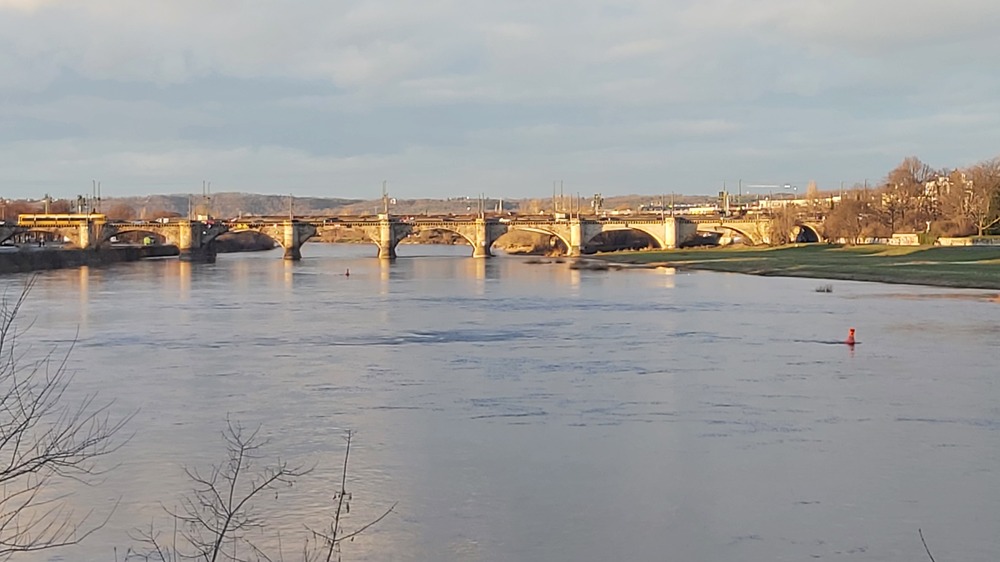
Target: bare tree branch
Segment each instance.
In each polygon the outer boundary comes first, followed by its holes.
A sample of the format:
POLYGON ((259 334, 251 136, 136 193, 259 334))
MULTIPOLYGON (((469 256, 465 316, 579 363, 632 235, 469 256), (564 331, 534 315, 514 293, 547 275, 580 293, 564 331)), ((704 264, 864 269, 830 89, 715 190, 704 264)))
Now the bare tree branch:
POLYGON ((88 394, 74 404, 65 395, 74 377, 68 369, 68 360, 73 346, 57 360, 53 349, 34 360, 16 346, 19 334, 16 321, 34 283, 33 276, 24 284, 19 295, 11 300, 5 292, 0 301, 0 557, 8 557, 14 553, 45 550, 79 543, 105 525, 114 508, 102 519, 94 520, 94 511, 78 515, 69 506, 67 493, 53 494, 53 486, 59 481, 74 481, 87 485, 98 484, 98 477, 114 467, 101 467, 96 460, 119 450, 129 439, 120 433, 134 414, 115 420, 111 415, 112 402, 100 405, 95 394, 88 394))
MULTIPOLYGON (((172 509, 161 506, 175 523, 173 547, 165 547, 159 539, 159 533, 154 526, 134 532, 130 538, 145 545, 143 551, 136 551, 135 558, 150 562, 176 562, 183 559, 236 562, 267 562, 284 560, 281 550, 281 534, 277 537, 278 550, 276 554, 266 551, 251 540, 248 531, 267 529, 266 515, 253 504, 264 496, 263 492, 289 485, 312 470, 290 465, 279 459, 260 467, 261 448, 268 443, 259 436, 260 428, 249 431, 239 423, 228 420, 222 436, 226 444, 226 460, 206 470, 185 467, 185 473, 194 485, 194 489, 181 499, 179 507, 172 509)), ((342 542, 351 540, 385 519, 396 508, 395 503, 378 517, 353 531, 345 534, 342 521, 350 511, 351 494, 347 490, 347 474, 353 434, 348 431, 339 487, 333 496, 334 506, 329 531, 319 532, 306 528, 314 542, 306 538, 301 555, 303 561, 325 560, 332 561, 342 542)))
POLYGON ((226 444, 226 461, 212 466, 207 473, 194 468, 185 468, 185 473, 195 486, 189 494, 181 499, 179 509, 164 509, 181 527, 179 533, 185 544, 184 551, 178 549, 176 541, 172 553, 157 553, 161 561, 180 558, 193 558, 213 562, 219 560, 242 560, 238 553, 243 548, 257 560, 271 560, 269 556, 248 539, 247 532, 253 529, 264 529, 267 521, 252 503, 266 491, 289 485, 312 469, 292 465, 279 459, 258 470, 255 464, 260 457, 260 449, 267 443, 259 437, 259 428, 249 431, 242 424, 228 420, 222 436, 226 444))
POLYGON ((918 528, 918 533, 920 537, 922 543, 928 556, 932 562, 936 562, 928 547, 923 535, 922 530, 918 528))
MULTIPOLYGON (((329 532, 320 532, 307 527, 313 538, 322 544, 326 555, 321 559, 327 562, 331 562, 335 552, 339 553, 340 545, 345 541, 351 540, 381 521, 392 512, 398 503, 394 503, 383 513, 378 517, 350 533, 342 534, 342 520, 350 510, 351 495, 346 489, 346 479, 348 471, 348 464, 353 433, 349 431, 345 435, 346 444, 344 460, 341 475, 340 489, 336 493, 333 498, 336 504, 329 532)), ((310 561, 316 559, 315 553, 311 553, 307 550, 305 554, 305 560, 310 561)))

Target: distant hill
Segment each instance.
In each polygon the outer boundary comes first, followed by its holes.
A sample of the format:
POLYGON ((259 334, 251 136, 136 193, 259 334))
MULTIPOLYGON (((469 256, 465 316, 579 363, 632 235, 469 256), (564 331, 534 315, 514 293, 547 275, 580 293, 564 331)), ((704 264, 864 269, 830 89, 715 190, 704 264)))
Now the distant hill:
MULTIPOLYGON (((107 213, 120 206, 127 206, 133 209, 137 218, 147 218, 165 213, 174 213, 184 217, 190 214, 207 214, 222 218, 231 218, 243 215, 257 215, 266 216, 287 215, 289 211, 289 196, 225 192, 213 194, 207 198, 200 195, 156 195, 107 199, 102 202, 102 210, 107 213)), ((294 214, 299 215, 313 214, 324 215, 345 214, 344 208, 362 202, 358 199, 295 197, 291 202, 294 214)))
MULTIPOLYGON (((234 218, 240 216, 288 216, 290 203, 295 216, 314 215, 371 215, 383 212, 384 203, 381 199, 369 200, 339 198, 295 197, 284 195, 268 195, 228 192, 206 196, 181 194, 112 198, 102 200, 101 210, 113 218, 130 219, 147 219, 170 215, 183 216, 205 214, 220 218, 234 218)), ((580 208, 586 213, 592 208, 592 198, 577 198, 568 196, 559 201, 548 198, 509 200, 487 199, 481 203, 473 198, 425 199, 389 199, 389 212, 395 215, 445 214, 465 214, 478 211, 481 205, 488 212, 498 211, 528 213, 551 213, 554 206, 560 211, 568 211, 580 208)), ((710 203, 716 200, 712 196, 669 196, 627 195, 606 198, 603 202, 603 210, 637 209, 641 205, 664 201, 668 206, 671 200, 678 204, 710 203)))

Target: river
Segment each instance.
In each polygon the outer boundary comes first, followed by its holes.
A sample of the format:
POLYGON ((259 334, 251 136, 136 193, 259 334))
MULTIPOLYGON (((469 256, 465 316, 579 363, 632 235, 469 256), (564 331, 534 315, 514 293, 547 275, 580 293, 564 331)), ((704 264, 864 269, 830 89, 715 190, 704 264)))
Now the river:
MULTIPOLYGON (((298 560, 305 526, 320 529, 329 521, 348 429, 355 432, 347 484, 353 500, 345 527, 357 528, 397 502, 394 512, 342 550, 344 561, 662 561, 927 560, 918 528, 938 560, 995 561, 1000 555, 1000 388, 997 383, 1000 307, 982 292, 833 281, 833 293, 816 292, 819 281, 656 269, 585 271, 513 257, 470 259, 468 247, 402 246, 394 263, 377 260, 373 246, 309 244, 298 264, 282 261, 280 252, 220 255, 215 265, 162 260, 40 273, 20 319, 31 327, 17 342, 31 356, 75 343, 67 364, 75 376, 67 401, 95 392, 118 415, 137 412, 127 427, 132 439, 108 461, 119 465, 97 486, 75 489, 70 502, 101 517, 119 502, 107 525, 79 546, 14 558, 21 560, 113 560, 133 544, 128 531, 153 524, 172 533, 162 507, 174 508, 190 488, 183 467, 208 468, 224 459, 221 433, 227 418, 261 430, 265 456, 316 467, 293 487, 262 498, 256 506, 272 515, 268 531, 254 537, 287 559, 298 560), (858 346, 836 344, 851 326, 857 329, 858 346)), ((8 296, 17 291, 25 276, 3 277, 8 296)))

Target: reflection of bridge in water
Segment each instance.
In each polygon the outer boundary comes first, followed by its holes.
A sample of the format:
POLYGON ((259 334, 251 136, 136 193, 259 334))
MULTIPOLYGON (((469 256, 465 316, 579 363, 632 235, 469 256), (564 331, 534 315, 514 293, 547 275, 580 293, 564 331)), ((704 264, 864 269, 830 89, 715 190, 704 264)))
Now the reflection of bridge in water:
MULTIPOLYGON (((750 244, 767 243, 770 220, 766 218, 689 218, 677 216, 642 215, 624 217, 570 216, 432 216, 400 217, 391 215, 278 218, 251 217, 225 221, 202 221, 179 219, 164 221, 108 221, 104 215, 90 214, 43 215, 19 215, 17 226, 0 226, 0 242, 22 232, 45 232, 62 238, 76 248, 97 249, 110 244, 112 239, 133 232, 153 234, 164 243, 177 246, 182 259, 193 261, 211 261, 215 258, 214 240, 223 233, 259 232, 269 237, 284 248, 284 259, 301 260, 301 247, 309 239, 325 231, 352 231, 360 233, 378 247, 378 257, 390 259, 396 257, 396 246, 407 237, 425 230, 449 231, 461 236, 473 249, 473 257, 490 257, 493 244, 502 236, 513 231, 531 232, 556 237, 565 247, 569 256, 579 256, 583 247, 603 233, 621 231, 643 232, 661 249, 676 248, 699 232, 734 232, 750 244)), ((810 228, 815 234, 815 227, 800 225, 801 229, 810 228)))

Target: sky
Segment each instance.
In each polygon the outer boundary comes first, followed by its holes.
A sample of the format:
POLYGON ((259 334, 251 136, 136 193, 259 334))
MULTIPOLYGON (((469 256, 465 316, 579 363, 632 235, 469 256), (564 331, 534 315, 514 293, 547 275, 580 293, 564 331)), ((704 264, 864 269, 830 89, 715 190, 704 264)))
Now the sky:
POLYGON ((550 197, 557 181, 566 194, 715 194, 723 188, 752 194, 787 185, 801 191, 811 179, 825 190, 880 180, 906 156, 916 156, 936 168, 958 168, 1000 155, 1000 4, 995 0, 534 0, 295 0, 0 0, 0 198, 73 197, 91 193, 96 179, 105 197, 167 193, 200 193, 206 180, 214 191, 374 199, 385 181, 393 198, 550 197))

